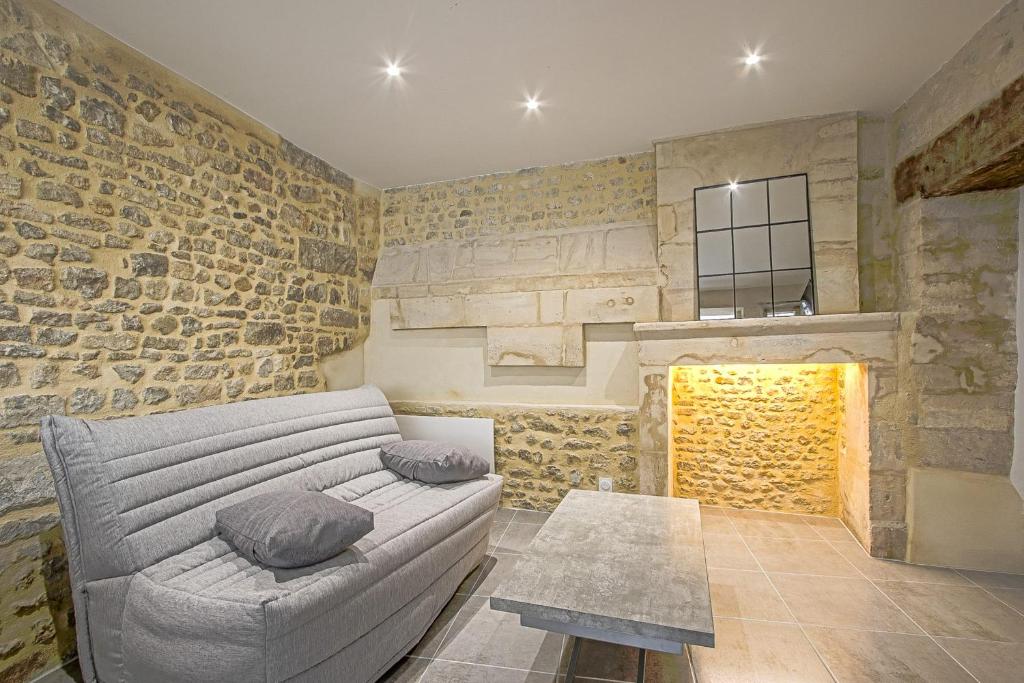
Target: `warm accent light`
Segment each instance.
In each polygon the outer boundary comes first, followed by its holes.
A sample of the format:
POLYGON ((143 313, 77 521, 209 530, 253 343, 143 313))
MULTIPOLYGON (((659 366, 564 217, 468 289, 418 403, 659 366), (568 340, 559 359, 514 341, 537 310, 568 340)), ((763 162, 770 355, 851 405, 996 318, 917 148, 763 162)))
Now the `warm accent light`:
POLYGON ((751 53, 744 59, 744 63, 749 66, 753 66, 757 65, 761 62, 762 58, 761 56, 755 53, 751 53))
POLYGON ((538 100, 532 97, 531 97, 526 100, 525 105, 528 111, 535 111, 539 110, 540 104, 538 100))
POLYGON ((730 192, 734 192, 738 190, 738 185, 740 184, 736 181, 730 181, 728 187, 729 185, 729 188, 730 192))
POLYGON ((390 62, 386 68, 386 72, 389 77, 397 77, 401 75, 402 71, 398 64, 394 62, 390 62))
POLYGON ((840 480, 849 475, 851 465, 845 454, 860 447, 858 427, 867 422, 866 405, 854 398, 866 389, 866 369, 858 364, 739 364, 670 366, 669 484, 672 495, 700 499, 702 503, 730 507, 834 515, 840 507, 840 480))

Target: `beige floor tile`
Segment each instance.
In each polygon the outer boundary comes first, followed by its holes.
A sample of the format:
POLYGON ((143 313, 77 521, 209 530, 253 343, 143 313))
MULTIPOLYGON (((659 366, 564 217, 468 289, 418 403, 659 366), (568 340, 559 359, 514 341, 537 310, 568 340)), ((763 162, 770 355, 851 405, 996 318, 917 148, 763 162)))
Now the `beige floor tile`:
POLYGON ((519 559, 519 555, 509 554, 496 554, 486 556, 484 561, 476 572, 479 582, 474 585, 472 593, 478 596, 489 597, 502 581, 510 575, 519 559))
POLYGON ((937 583, 953 585, 970 585, 966 579, 954 570, 945 568, 910 564, 888 560, 873 558, 856 542, 835 542, 832 546, 870 580, 889 580, 915 582, 937 583))
POLYGON ((378 683, 415 683, 419 681, 432 660, 421 658, 415 658, 406 657, 401 660, 378 680, 378 683))
POLYGON ((784 681, 788 683, 798 683, 808 681, 833 681, 830 675, 797 625, 727 619, 715 619, 716 643, 714 648, 691 647, 691 655, 697 680, 701 683, 745 683, 753 681, 784 681))
POLYGON ((737 533, 727 512, 721 508, 708 508, 702 506, 700 511, 702 531, 705 534, 713 533, 735 535, 737 533))
POLYGON ((807 516, 803 520, 810 525, 820 536, 826 540, 835 541, 856 541, 855 537, 840 519, 834 517, 818 516, 807 516))
POLYGON ((507 528, 495 547, 493 552, 502 553, 523 553, 534 537, 543 526, 531 523, 522 524, 522 523, 513 522, 508 524, 507 528))
POLYGON ((488 548, 489 551, 496 547, 500 539, 507 529, 508 525, 508 522, 493 522, 489 533, 488 548))
POLYGON ((557 676, 553 673, 544 673, 505 668, 501 668, 439 660, 430 661, 419 683, 553 683, 557 676))
POLYGON ((519 523, 543 524, 550 517, 550 513, 532 510, 521 509, 517 509, 513 521, 519 523))
POLYGON ((449 601, 440 614, 431 625, 424 636, 410 652, 410 656, 431 657, 436 653, 443 639, 462 607, 467 603, 469 596, 457 594, 449 601))
POLYGON ((787 574, 770 574, 770 578, 799 622, 814 625, 921 634, 921 630, 868 581, 860 578, 828 577, 787 574))
POLYGON ((714 615, 718 617, 729 617, 789 622, 793 620, 789 611, 764 573, 751 571, 713 568, 708 569, 714 615))
POLYGON ((992 588, 987 590, 998 599, 1020 612, 1024 615, 1024 589, 992 588))
POLYGON ((860 577, 858 570, 825 540, 785 539, 758 537, 746 538, 748 546, 765 571, 836 576, 860 577))
POLYGON ((748 510, 730 510, 729 514, 734 526, 739 533, 745 537, 796 538, 816 540, 822 539, 815 530, 808 524, 802 516, 783 513, 778 513, 748 510))
POLYGON ((736 569, 759 570, 759 566, 742 538, 737 534, 712 534, 708 533, 703 536, 705 550, 706 562, 709 567, 736 569))
POLYGON ((495 524, 500 523, 507 523, 512 521, 516 511, 514 508, 509 508, 499 507, 496 512, 493 521, 495 524))
POLYGON ((955 683, 972 681, 971 676, 928 636, 835 629, 816 627, 805 627, 806 634, 838 681, 870 683, 881 681, 920 681, 930 683, 955 683))
POLYGON ((563 639, 561 635, 521 626, 518 615, 490 609, 487 598, 475 596, 468 598, 464 607, 460 610, 440 647, 434 656, 439 659, 553 673, 559 663, 563 639))
POLYGON ((918 583, 890 582, 876 582, 879 587, 928 633, 938 636, 1024 643, 1024 616, 997 600, 980 588, 918 583))
POLYGON ((1017 643, 1007 643, 949 638, 937 638, 938 642, 982 683, 1004 683, 1021 680, 1024 669, 1024 648, 1017 643))
POLYGON ((959 570, 959 572, 977 584, 986 588, 1007 588, 1024 589, 1024 575, 1020 574, 1012 574, 1002 573, 959 570))

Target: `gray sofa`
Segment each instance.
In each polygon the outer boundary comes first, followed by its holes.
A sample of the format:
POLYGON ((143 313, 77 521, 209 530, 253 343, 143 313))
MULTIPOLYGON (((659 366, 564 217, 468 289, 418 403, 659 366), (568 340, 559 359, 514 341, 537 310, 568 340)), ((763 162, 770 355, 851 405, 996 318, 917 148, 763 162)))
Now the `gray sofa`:
POLYGON ((502 483, 496 475, 454 484, 428 485, 403 478, 380 464, 379 446, 401 438, 389 404, 377 387, 367 386, 354 390, 271 398, 158 415, 95 422, 56 416, 43 419, 42 442, 55 479, 71 571, 81 667, 87 680, 152 682, 167 681, 374 681, 416 644, 461 582, 483 558, 502 483), (249 562, 214 534, 215 510, 259 493, 294 486, 323 492, 373 511, 376 529, 338 556, 315 566, 278 570, 249 562))

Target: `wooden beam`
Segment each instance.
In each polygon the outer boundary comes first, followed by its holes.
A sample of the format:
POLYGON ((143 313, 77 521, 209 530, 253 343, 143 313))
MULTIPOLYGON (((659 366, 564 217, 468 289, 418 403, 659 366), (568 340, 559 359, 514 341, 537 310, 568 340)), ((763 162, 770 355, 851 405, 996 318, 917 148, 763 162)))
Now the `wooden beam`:
POLYGON ((945 196, 971 192, 1011 188, 1024 185, 1024 76, 1021 76, 1003 90, 1001 94, 964 117, 934 140, 920 152, 899 163, 895 172, 895 189, 897 201, 902 202, 915 196, 928 197, 945 196))

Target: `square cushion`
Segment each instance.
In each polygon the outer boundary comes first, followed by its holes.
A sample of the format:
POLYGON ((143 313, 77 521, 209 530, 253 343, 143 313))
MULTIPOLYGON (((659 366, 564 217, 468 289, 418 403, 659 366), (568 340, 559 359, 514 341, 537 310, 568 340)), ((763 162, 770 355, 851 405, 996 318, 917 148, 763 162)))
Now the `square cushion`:
POLYGON ((421 440, 406 440, 393 442, 382 446, 380 456, 385 466, 407 478, 427 483, 438 484, 464 481, 481 477, 489 472, 489 465, 485 460, 462 446, 440 442, 421 440))
POLYGON ((276 567, 289 568, 315 564, 335 556, 374 529, 373 515, 370 511, 319 492, 296 490, 282 490, 261 494, 216 511, 216 529, 219 535, 233 545, 238 552, 254 562, 276 567))

